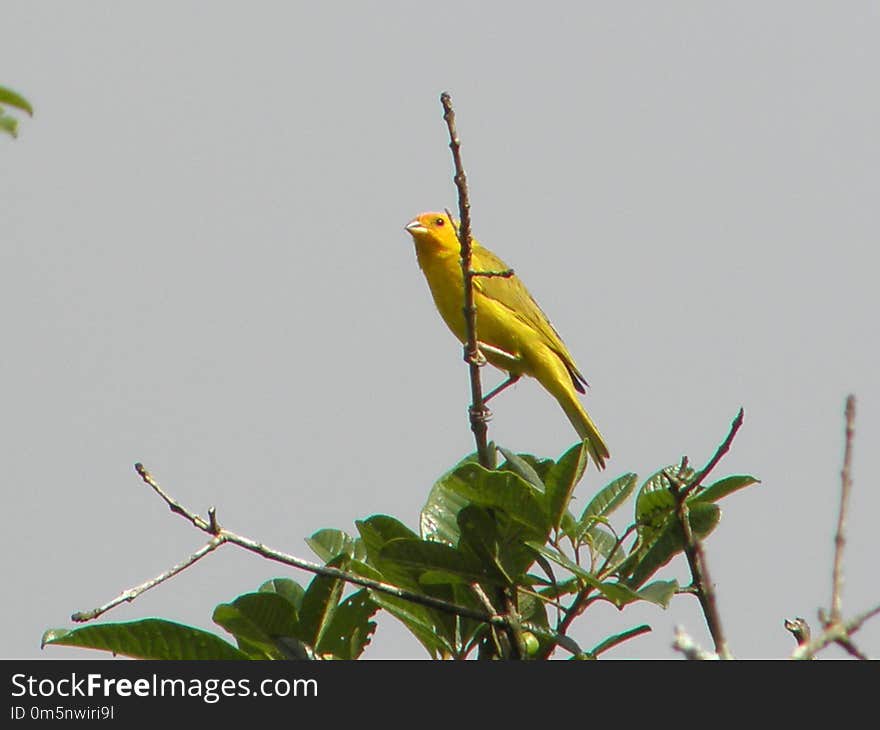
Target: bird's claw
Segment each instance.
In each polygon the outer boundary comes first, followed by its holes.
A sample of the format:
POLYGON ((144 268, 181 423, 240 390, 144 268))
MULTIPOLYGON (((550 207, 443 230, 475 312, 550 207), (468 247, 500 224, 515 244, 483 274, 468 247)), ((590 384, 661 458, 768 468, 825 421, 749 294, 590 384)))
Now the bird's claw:
POLYGON ((484 367, 487 363, 487 359, 478 347, 473 353, 465 351, 465 361, 478 367, 484 367))

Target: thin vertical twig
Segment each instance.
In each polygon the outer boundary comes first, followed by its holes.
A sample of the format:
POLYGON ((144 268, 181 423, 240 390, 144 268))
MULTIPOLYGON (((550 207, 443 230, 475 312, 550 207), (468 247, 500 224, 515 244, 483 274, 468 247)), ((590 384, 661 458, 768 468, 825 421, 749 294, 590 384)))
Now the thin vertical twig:
POLYGON ((744 420, 744 410, 741 406, 737 415, 732 422, 727 436, 708 463, 697 473, 692 481, 688 483, 687 488, 688 493, 695 490, 728 452, 733 441, 744 420))
POLYGON ((845 529, 848 506, 852 483, 851 473, 852 451, 855 417, 855 395, 849 395, 846 400, 845 413, 845 448, 843 466, 841 472, 841 485, 840 504, 835 541, 835 553, 833 566, 831 608, 830 622, 836 623, 841 620, 842 608, 842 583, 843 553, 845 545, 845 529))
POLYGON ((682 460, 679 475, 667 474, 672 486, 671 490, 676 502, 676 515, 681 527, 683 535, 684 550, 690 569, 694 591, 700 603, 706 622, 715 645, 715 653, 722 659, 729 659, 731 656, 724 633, 713 583, 709 574, 707 562, 701 541, 693 534, 689 520, 688 497, 701 483, 727 453, 744 420, 744 410, 740 408, 726 437, 707 464, 689 482, 685 482, 680 476, 687 464, 686 458, 682 460))
MULTIPOLYGON (((791 655, 793 659, 813 659, 818 652, 831 643, 835 643, 857 659, 867 659, 866 655, 854 644, 852 636, 864 622, 880 613, 879 605, 845 622, 842 615, 843 554, 846 541, 845 532, 849 501, 852 488, 852 458, 854 445, 855 413, 856 398, 851 394, 846 398, 845 413, 845 444, 841 480, 840 505, 834 542, 835 546, 832 574, 832 590, 830 611, 826 613, 822 608, 818 612, 823 631, 818 637, 811 637, 808 632, 805 640, 800 640, 797 648, 791 655)), ((790 622, 785 622, 788 629, 790 622)))
POLYGON ((684 548, 698 599, 715 646, 715 652, 721 659, 727 659, 731 657, 722 626, 713 584, 709 572, 701 541, 694 535, 690 525, 687 501, 678 490, 673 489, 677 504, 677 514, 684 536, 684 548))
POLYGON ((454 182, 457 186, 460 224, 457 231, 461 249, 461 262, 464 290, 463 310, 466 328, 466 341, 464 347, 464 358, 469 367, 471 394, 471 405, 469 409, 470 426, 475 438, 476 448, 480 464, 486 468, 492 468, 492 460, 488 445, 488 421, 492 414, 485 405, 479 368, 485 361, 479 350, 476 329, 476 309, 474 301, 472 260, 472 246, 469 197, 466 178, 460 151, 461 143, 457 132, 451 96, 445 91, 440 98, 448 131, 455 170, 454 182))

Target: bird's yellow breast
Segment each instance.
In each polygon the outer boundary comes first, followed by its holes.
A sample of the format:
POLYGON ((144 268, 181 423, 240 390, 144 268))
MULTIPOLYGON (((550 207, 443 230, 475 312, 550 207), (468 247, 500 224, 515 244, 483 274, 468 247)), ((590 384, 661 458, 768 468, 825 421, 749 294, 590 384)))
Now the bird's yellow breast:
MULTIPOLYGON (((588 442, 591 456, 599 468, 603 468, 609 453, 603 438, 578 399, 577 392, 584 393, 586 382, 554 327, 521 281, 499 257, 472 239, 471 268, 476 274, 473 280, 476 336, 479 350, 490 363, 514 376, 529 375, 535 378, 560 404, 581 438, 588 442)), ((436 307, 452 333, 463 343, 467 338, 464 309, 464 279, 460 257, 461 252, 455 225, 448 215, 437 213, 422 213, 405 226, 413 238, 419 264, 429 285, 436 307)))
MULTIPOLYGON (((476 333, 479 342, 490 347, 480 348, 489 362, 503 370, 517 374, 527 373, 528 368, 522 361, 522 355, 530 340, 535 338, 534 330, 508 308, 483 294, 475 288, 474 295, 476 333)), ((463 275, 458 251, 451 251, 432 245, 430 241, 416 241, 416 248, 418 261, 427 281, 438 312, 454 335, 464 344, 467 336, 464 312, 464 298, 463 275)), ((480 250, 475 247, 471 268, 476 271, 484 270, 480 262, 480 250)))

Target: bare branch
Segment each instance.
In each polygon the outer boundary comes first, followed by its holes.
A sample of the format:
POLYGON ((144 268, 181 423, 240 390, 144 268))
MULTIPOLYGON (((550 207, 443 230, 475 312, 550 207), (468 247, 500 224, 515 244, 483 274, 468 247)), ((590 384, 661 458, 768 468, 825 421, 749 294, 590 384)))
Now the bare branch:
POLYGON ((718 654, 704 650, 686 633, 682 627, 676 625, 675 632, 675 637, 672 645, 673 649, 682 653, 688 660, 717 660, 720 658, 718 654))
POLYGON ((123 602, 130 601, 147 590, 174 576, 223 544, 231 543, 270 560, 326 577, 337 579, 445 612, 506 628, 509 623, 504 616, 492 615, 454 604, 426 595, 413 593, 393 585, 360 576, 335 568, 307 561, 274 549, 252 539, 227 530, 217 525, 215 509, 211 509, 211 519, 207 521, 178 502, 163 490, 145 467, 139 463, 134 466, 141 479, 163 499, 173 512, 183 517, 200 530, 211 535, 212 539, 189 558, 153 579, 126 591, 100 608, 89 611, 74 613, 74 621, 86 621, 94 618, 123 602))
POLYGON ((811 659, 821 650, 832 643, 843 641, 848 642, 853 634, 869 619, 880 613, 880 604, 873 608, 845 622, 832 623, 826 627, 822 634, 806 644, 798 646, 791 655, 791 659, 811 659))
POLYGON ((699 601, 711 635, 713 639, 717 655, 721 658, 727 659, 731 658, 724 634, 713 583, 709 575, 707 563, 701 541, 696 538, 691 528, 687 501, 684 490, 673 488, 673 494, 676 499, 676 513, 684 538, 684 549, 692 577, 692 586, 699 601))
POLYGON ((842 584, 843 552, 845 544, 845 529, 848 505, 852 484, 851 472, 852 448, 854 433, 855 411, 855 395, 849 395, 846 400, 845 413, 845 446, 844 461, 841 473, 841 488, 840 503, 837 527, 835 538, 835 552, 832 577, 831 622, 839 622, 841 618, 841 611, 842 601, 841 594, 842 584))
POLYGON ((178 574, 195 563, 202 558, 222 545, 225 540, 220 536, 216 536, 185 560, 144 583, 124 591, 114 598, 103 605, 89 611, 73 613, 70 619, 75 622, 86 622, 94 619, 122 603, 132 601, 145 592, 178 574))
POLYGON ((461 263, 464 293, 463 309, 466 328, 466 341, 464 347, 464 356, 469 368, 471 391, 471 405, 469 409, 470 425, 474 436, 480 464, 486 468, 492 468, 492 460, 488 445, 488 421, 491 417, 491 413, 485 405, 479 369, 484 360, 479 352, 476 331, 476 309, 474 301, 473 280, 475 273, 471 268, 472 248, 470 213, 470 206, 467 182, 460 151, 461 143, 456 129, 455 116, 450 95, 444 91, 440 98, 448 130, 455 171, 454 181, 457 187, 460 217, 460 225, 457 232, 461 248, 461 263))
POLYGON ((720 658, 727 659, 732 658, 727 644, 722 625, 713 583, 709 574, 707 562, 701 541, 694 535, 690 524, 687 498, 701 483, 727 453, 744 419, 744 412, 741 407, 725 439, 704 468, 686 484, 680 476, 688 464, 687 458, 683 457, 679 470, 679 475, 666 474, 670 481, 672 493, 676 501, 676 516, 682 529, 685 553, 692 577, 692 588, 698 599, 715 645, 715 651, 720 658))
POLYGON ((729 432, 723 443, 719 447, 713 456, 703 469, 695 475, 695 477, 688 485, 688 492, 692 491, 702 484, 702 482, 728 452, 733 441, 744 420, 744 411, 742 407, 731 424, 729 432))
POLYGON ((795 619, 784 619, 784 626, 794 637, 797 642, 798 646, 809 644, 811 636, 811 630, 807 621, 802 617, 796 617, 795 619))
POLYGON ((315 574, 339 580, 390 595, 453 615, 468 618, 501 628, 515 636, 519 636, 524 629, 562 646, 567 646, 565 637, 530 622, 520 622, 515 612, 505 615, 494 612, 486 613, 429 596, 412 592, 384 582, 367 578, 335 568, 307 561, 274 549, 254 540, 223 528, 217 523, 216 510, 212 507, 209 511, 209 520, 204 519, 177 501, 163 489, 144 466, 139 463, 134 467, 141 478, 171 509, 201 531, 212 536, 209 541, 185 560, 144 583, 123 592, 98 608, 74 613, 71 618, 77 622, 85 622, 96 618, 124 602, 130 602, 148 590, 175 576, 224 544, 230 543, 270 560, 315 574))
POLYGON ((854 644, 851 637, 868 619, 880 613, 880 605, 861 614, 848 621, 842 619, 843 551, 845 544, 845 531, 849 500, 852 487, 852 478, 851 474, 855 419, 855 396, 851 394, 846 398, 845 413, 845 447, 843 464, 841 472, 841 486, 840 505, 835 540, 835 551, 832 575, 832 591, 830 612, 827 616, 824 611, 819 610, 819 618, 823 626, 823 633, 813 640, 800 641, 799 645, 791 655, 793 659, 811 659, 821 650, 831 643, 836 643, 853 656, 860 659, 868 658, 854 644))
POLYGON ((215 517, 210 518, 210 521, 206 521, 198 515, 184 507, 164 491, 142 464, 139 462, 134 465, 135 470, 144 482, 152 488, 156 494, 166 502, 172 512, 182 516, 199 529, 214 535, 218 535, 219 531, 216 525, 216 521, 215 517))

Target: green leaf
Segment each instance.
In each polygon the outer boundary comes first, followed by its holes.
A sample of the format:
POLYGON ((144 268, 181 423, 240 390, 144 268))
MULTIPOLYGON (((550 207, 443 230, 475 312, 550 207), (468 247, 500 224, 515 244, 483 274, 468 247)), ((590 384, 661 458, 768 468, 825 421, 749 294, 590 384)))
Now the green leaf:
POLYGON ((581 587, 576 578, 566 578, 568 579, 558 580, 556 584, 543 588, 538 591, 542 596, 553 599, 577 593, 581 587))
POLYGON ((396 585, 413 590, 419 590, 419 585, 410 570, 401 570, 396 563, 384 564, 380 554, 385 544, 394 539, 419 539, 415 533, 394 518, 383 515, 375 515, 363 521, 356 521, 356 525, 366 550, 368 562, 382 574, 382 580, 388 581, 396 585))
POLYGON ((670 514, 674 512, 676 505, 675 496, 667 489, 659 489, 654 491, 640 495, 638 499, 638 522, 643 529, 662 526, 670 514))
POLYGON ((329 655, 337 659, 357 659, 369 643, 376 628, 376 622, 369 620, 380 608, 371 598, 368 590, 360 590, 348 597, 336 610, 316 649, 321 656, 329 655))
POLYGON ((584 510, 579 521, 582 533, 592 527, 598 517, 606 517, 611 514, 626 501, 636 486, 637 480, 637 475, 633 473, 625 473, 611 482, 597 493, 584 510))
POLYGON ((549 534, 550 525, 539 500, 540 494, 527 482, 513 472, 490 471, 474 464, 466 464, 441 478, 444 486, 469 501, 480 506, 501 509, 531 532, 533 537, 538 537, 543 541, 549 534))
POLYGON ((560 524, 560 530, 562 534, 568 537, 573 543, 577 541, 577 535, 579 530, 578 526, 578 522, 572 513, 567 509, 562 516, 560 524))
POLYGON ((139 659, 248 660, 247 655, 216 635, 190 626, 155 618, 150 618, 131 622, 96 624, 70 630, 64 629, 50 629, 44 633, 41 646, 60 645, 102 650, 139 659))
POLYGON ((460 535, 457 520, 458 512, 469 503, 466 498, 458 494, 447 486, 443 476, 435 483, 430 492, 427 501, 420 514, 420 532, 423 539, 444 543, 451 546, 457 546, 460 535))
POLYGON ((585 472, 588 462, 588 445, 585 440, 572 447, 561 456, 547 474, 545 480, 546 504, 551 526, 554 530, 559 528, 567 509, 575 488, 585 472))
POLYGON ((497 576, 490 575, 476 558, 442 543, 406 538, 399 538, 388 542, 382 549, 381 560, 383 564, 393 563, 402 569, 413 571, 417 578, 425 571, 433 571, 432 581, 436 582, 436 577, 445 573, 461 582, 467 584, 489 580, 498 582, 497 576))
POLYGON ((650 524, 655 518, 657 512, 663 512, 670 509, 674 509, 675 501, 670 491, 672 484, 667 473, 675 474, 685 483, 694 477, 694 470, 689 468, 679 471, 679 465, 670 465, 657 472, 647 479, 640 489, 636 502, 636 521, 642 524, 650 524))
POLYGON ((592 553, 608 559, 609 555, 614 551, 613 557, 607 561, 608 567, 616 566, 626 558, 626 552, 622 545, 618 544, 614 535, 605 529, 597 525, 595 525, 587 531, 583 539, 583 543, 589 547, 592 553))
POLYGON ((575 563, 561 552, 535 542, 527 542, 529 546, 548 559, 567 569, 582 581, 600 592, 602 596, 620 608, 631 602, 639 599, 638 594, 626 585, 616 582, 603 582, 591 573, 575 563))
POLYGON ((357 575, 378 581, 385 581, 385 576, 373 566, 361 561, 356 560, 352 560, 349 566, 349 571, 357 575))
MULTIPOLYGON (((524 453, 519 453, 516 456, 531 467, 537 475, 542 485, 546 479, 546 475, 556 462, 552 459, 544 457, 539 457, 532 454, 524 453)), ((541 491, 543 490, 543 485, 541 491)))
POLYGON ((445 632, 439 630, 433 619, 433 611, 426 607, 398 597, 375 591, 371 591, 372 600, 402 623, 424 647, 432 658, 449 657, 455 653, 455 649, 445 632))
POLYGON ((587 657, 575 657, 578 658, 596 658, 602 653, 630 639, 651 631, 651 627, 647 625, 641 625, 607 638, 595 647, 589 652, 587 657))
POLYGON ((282 640, 293 637, 295 646, 301 638, 295 608, 288 599, 276 593, 263 591, 241 595, 230 603, 217 605, 213 613, 213 621, 236 637, 240 648, 254 658, 267 659, 285 659, 289 650, 282 640))
POLYGON ((474 554, 484 567, 494 583, 501 583, 509 586, 521 582, 524 573, 535 560, 535 553, 524 544, 524 538, 528 537, 528 529, 513 520, 504 511, 472 505, 468 505, 460 511, 458 517, 461 533, 459 549, 474 554))
POLYGON ((679 588, 678 581, 674 579, 666 581, 655 581, 643 587, 637 591, 637 595, 642 599, 660 606, 666 609, 679 588))
MULTIPOLYGON (((463 635, 471 621, 379 591, 370 590, 371 597, 378 605, 393 615, 407 627, 433 657, 441 656, 450 656, 453 652, 459 637, 463 635)), ((469 586, 463 600, 459 600, 456 594, 459 586, 450 585, 450 580, 459 580, 448 576, 443 584, 430 584, 433 575, 430 571, 421 575, 421 583, 412 576, 415 571, 409 570, 406 585, 402 585, 398 580, 396 584, 418 594, 422 594, 460 605, 469 605, 475 608, 483 608, 476 605, 469 586)), ((353 561, 351 568, 353 572, 368 578, 388 582, 387 577, 369 565, 353 561)), ((398 566, 398 571, 404 570, 398 566)))
MULTIPOLYGON (((650 531, 648 536, 627 559, 627 564, 634 558, 635 564, 620 567, 620 573, 624 574, 632 570, 632 574, 625 582, 634 589, 643 583, 661 567, 665 565, 685 547, 681 527, 674 512, 669 512, 662 523, 658 523, 650 531)), ((703 539, 714 530, 720 519, 720 509, 714 504, 700 501, 688 503, 689 520, 693 534, 698 539, 703 539)))
POLYGON ((351 558, 360 557, 356 555, 359 542, 342 530, 325 528, 314 533, 311 537, 307 538, 306 542, 319 558, 326 563, 339 555, 346 555, 351 558))
POLYGON ((386 515, 377 514, 362 521, 356 521, 356 526, 364 543, 368 559, 373 560, 378 554, 384 544, 390 540, 400 538, 419 538, 416 534, 397 519, 386 515))
POLYGON ((7 133, 13 137, 17 137, 18 131, 18 120, 10 115, 2 113, 4 112, 0 108, 0 131, 7 133))
MULTIPOLYGON (((530 455, 518 455, 502 447, 497 448, 507 460, 499 467, 499 471, 509 471, 518 475, 540 492, 544 492, 544 482, 541 475, 538 470, 538 460, 534 457, 530 455)), ((552 460, 543 460, 544 467, 542 473, 546 473, 553 464, 552 460)))
POLYGON ((691 501, 716 502, 734 492, 751 485, 760 483, 760 481, 749 475, 732 475, 717 481, 691 498, 691 501))
POLYGON ((498 530, 498 522, 486 508, 468 504, 458 513, 457 518, 461 535, 458 548, 461 552, 469 552, 487 569, 493 573, 496 581, 511 584, 512 580, 506 573, 502 563, 501 548, 498 530))
POLYGON ((17 108, 33 116, 33 109, 30 103, 24 97, 8 88, 0 86, 0 103, 17 108))
MULTIPOLYGON (((299 614, 299 637, 313 647, 319 645, 332 620, 345 586, 341 579, 324 576, 316 575, 311 582, 305 592, 299 614)), ((348 565, 351 559, 344 555, 339 555, 326 565, 344 570, 348 565)))
POLYGON ((265 582, 257 589, 261 592, 265 592, 276 593, 287 599, 294 607, 297 612, 299 611, 305 590, 300 584, 293 580, 288 578, 276 578, 265 582))
MULTIPOLYGON (((423 645, 432 657, 448 656, 453 653, 454 630, 455 622, 450 622, 446 616, 435 610, 383 592, 370 590, 370 595, 373 601, 404 624, 423 645)), ((352 561, 350 570, 359 575, 378 581, 385 581, 385 576, 373 567, 359 561, 352 561)), ((425 593, 434 593, 432 589, 428 588, 425 593)), ((447 595, 438 597, 449 598, 448 591, 447 595)))

